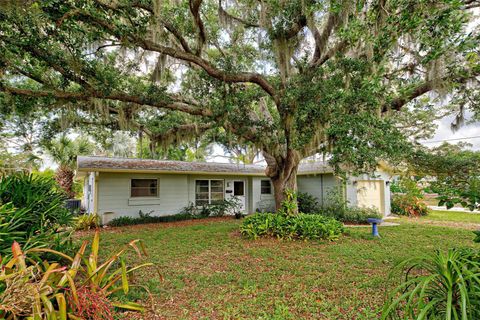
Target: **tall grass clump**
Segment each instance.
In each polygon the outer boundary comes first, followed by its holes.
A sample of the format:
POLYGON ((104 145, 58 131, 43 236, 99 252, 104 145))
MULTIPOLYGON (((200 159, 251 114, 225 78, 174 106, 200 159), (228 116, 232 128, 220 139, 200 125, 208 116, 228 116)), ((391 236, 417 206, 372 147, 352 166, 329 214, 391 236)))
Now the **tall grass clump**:
POLYGON ((15 240, 25 249, 32 247, 49 247, 55 249, 64 249, 71 246, 69 234, 65 229, 73 223, 73 215, 65 206, 66 195, 51 178, 25 174, 16 174, 0 177, 0 254, 9 256, 11 246, 15 240))
MULTIPOLYGON (((406 260, 397 267, 401 270, 401 282, 388 296, 382 312, 382 319, 438 319, 467 320, 480 319, 480 251, 472 249, 450 249, 446 252, 437 251, 431 256, 406 260)), ((393 274, 398 274, 396 269, 393 274)))

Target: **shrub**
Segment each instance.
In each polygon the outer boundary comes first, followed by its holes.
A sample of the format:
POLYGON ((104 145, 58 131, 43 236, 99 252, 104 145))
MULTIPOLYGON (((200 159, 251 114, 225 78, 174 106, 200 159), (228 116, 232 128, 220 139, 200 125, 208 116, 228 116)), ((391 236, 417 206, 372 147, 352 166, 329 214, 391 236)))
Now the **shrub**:
POLYGON ((99 261, 100 236, 98 230, 94 235, 90 250, 90 254, 86 257, 88 241, 84 242, 74 257, 47 248, 34 248, 23 251, 18 243, 14 242, 12 249, 13 258, 6 264, 0 264, 0 318, 5 319, 27 318, 38 319, 107 319, 113 319, 111 312, 114 307, 130 310, 140 311, 144 309, 141 305, 131 302, 120 303, 112 300, 112 293, 120 293, 127 294, 129 290, 128 276, 137 269, 152 265, 147 263, 131 267, 127 266, 124 257, 129 249, 133 249, 141 259, 143 246, 138 247, 139 240, 132 241, 103 261, 99 261), (56 262, 33 263, 29 256, 45 252, 50 253, 70 262, 69 266, 62 266, 56 262))
POLYGON ((58 186, 52 178, 22 174, 14 174, 16 175, 5 176, 0 179, 0 204, 10 203, 16 208, 28 208, 29 214, 24 223, 24 228, 29 231, 40 232, 53 228, 56 229, 60 226, 70 225, 73 220, 73 215, 65 207, 66 195, 58 186))
POLYGON ((259 213, 246 217, 240 229, 241 234, 249 238, 268 237, 275 237, 285 239, 336 240, 344 231, 342 224, 334 219, 325 217, 318 215, 310 215, 301 213, 296 215, 286 215, 279 213, 259 213))
POLYGON ((317 213, 324 216, 333 218, 342 222, 349 223, 367 223, 367 219, 372 218, 381 219, 383 216, 379 213, 377 209, 373 208, 357 207, 348 207, 330 206, 326 206, 318 211, 317 213))
POLYGON ((437 251, 432 257, 408 259, 398 266, 402 271, 402 283, 390 293, 383 309, 382 319, 460 319, 464 320, 475 319, 480 319, 480 261, 480 252, 472 249, 451 249, 444 253, 437 251))
POLYGON ((416 217, 423 216, 428 214, 429 210, 426 204, 422 200, 422 199, 415 196, 410 195, 406 194, 405 195, 401 194, 397 194, 392 197, 392 202, 391 209, 392 213, 399 215, 405 216, 416 217))
POLYGON ((23 245, 25 249, 36 247, 47 247, 55 249, 73 250, 74 247, 70 237, 70 232, 65 231, 57 232, 54 230, 48 230, 41 232, 35 232, 32 230, 27 230, 23 227, 29 220, 30 211, 26 208, 22 209, 17 209, 12 204, 8 203, 0 206, 0 255, 2 255, 4 259, 11 259, 11 246, 15 241, 23 245))
POLYGON ((480 243, 480 230, 475 230, 477 231, 473 231, 475 235, 475 237, 473 241, 476 243, 480 243))
POLYGON ((392 181, 390 185, 390 191, 393 193, 402 193, 406 194, 420 198, 423 198, 423 192, 421 188, 419 186, 419 179, 415 177, 411 177, 403 176, 400 179, 392 181))
POLYGON ((100 217, 96 213, 94 214, 85 214, 75 217, 74 229, 77 231, 82 230, 86 230, 95 229, 99 227, 100 225, 100 217))
POLYGON ((240 210, 241 206, 238 197, 233 197, 229 199, 225 199, 219 203, 208 205, 204 205, 200 207, 191 202, 185 207, 179 213, 188 214, 194 217, 217 217, 224 216, 229 213, 236 215, 240 210))
POLYGON ((108 224, 109 226, 116 227, 123 226, 144 224, 153 223, 172 222, 179 221, 202 218, 199 216, 194 216, 188 213, 179 213, 179 214, 164 216, 151 216, 143 213, 143 216, 135 217, 123 216, 116 218, 112 219, 108 224))
POLYGON ((240 203, 238 198, 234 197, 233 197, 229 199, 226 199, 216 204, 207 207, 210 212, 211 213, 207 216, 216 216, 214 217, 224 216, 227 214, 233 214, 237 213, 240 209, 240 203))
POLYGON ((310 214, 314 214, 332 218, 345 223, 366 223, 369 218, 381 219, 383 216, 379 211, 374 208, 370 208, 349 206, 340 188, 332 188, 329 192, 327 198, 322 206, 318 206, 316 210, 308 212, 310 214))
POLYGON ((320 206, 316 198, 312 195, 308 193, 299 192, 297 195, 298 207, 298 211, 304 213, 311 213, 318 212, 320 207, 320 206))
POLYGON ((20 243, 25 250, 32 247, 49 247, 58 250, 68 250, 73 248, 70 238, 70 232, 65 231, 65 226, 71 225, 74 216, 65 208, 66 195, 58 187, 53 179, 23 174, 17 174, 9 176, 5 176, 0 179, 0 254, 9 259, 10 248, 14 241, 20 243))

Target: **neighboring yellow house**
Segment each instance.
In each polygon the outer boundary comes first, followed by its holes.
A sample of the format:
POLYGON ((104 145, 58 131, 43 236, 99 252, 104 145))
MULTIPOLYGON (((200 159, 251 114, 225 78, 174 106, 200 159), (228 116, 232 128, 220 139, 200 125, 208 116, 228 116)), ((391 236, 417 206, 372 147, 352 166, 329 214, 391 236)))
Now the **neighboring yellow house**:
MULTIPOLYGON (((238 198, 245 212, 250 213, 257 211, 271 211, 274 207, 273 189, 269 178, 264 175, 265 166, 206 162, 191 162, 101 157, 87 157, 79 156, 77 160, 77 176, 84 179, 84 196, 82 203, 88 213, 97 212, 102 218, 103 224, 119 216, 138 216, 139 211, 150 212, 154 215, 168 215, 177 213, 191 203, 198 205, 211 204, 234 196, 238 198)), ((386 216, 390 214, 389 175, 382 171, 375 173, 374 178, 367 176, 351 177, 346 181, 342 181, 335 176, 331 167, 322 162, 301 164, 297 175, 298 191, 313 194, 321 204, 326 202, 332 189, 341 186, 349 205, 357 206, 375 207, 386 216)))

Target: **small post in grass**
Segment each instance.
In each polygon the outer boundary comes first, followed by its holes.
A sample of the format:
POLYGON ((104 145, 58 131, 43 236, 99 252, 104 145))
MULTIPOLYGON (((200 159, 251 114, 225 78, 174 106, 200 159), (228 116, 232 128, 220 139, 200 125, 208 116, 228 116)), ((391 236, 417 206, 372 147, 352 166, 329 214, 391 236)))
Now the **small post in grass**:
POLYGON ((372 224, 372 236, 375 237, 380 237, 378 230, 378 224, 380 224, 384 221, 382 219, 370 218, 368 218, 367 221, 368 223, 372 224))

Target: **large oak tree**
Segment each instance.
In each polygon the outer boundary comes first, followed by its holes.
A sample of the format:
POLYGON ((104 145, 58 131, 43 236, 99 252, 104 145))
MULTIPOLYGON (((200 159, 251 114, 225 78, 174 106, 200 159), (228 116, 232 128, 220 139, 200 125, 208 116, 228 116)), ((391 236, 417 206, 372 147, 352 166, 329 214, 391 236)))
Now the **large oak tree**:
POLYGON ((476 0, 174 0, 45 0, 41 1, 10 1, 0 14, 0 103, 11 108, 27 103, 38 108, 59 109, 91 123, 109 125, 113 123, 146 133, 152 141, 164 146, 213 131, 235 144, 249 143, 260 149, 267 163, 266 173, 273 181, 277 206, 282 202, 286 188, 296 189, 296 174, 300 160, 318 153, 328 154, 330 162, 337 168, 367 172, 374 169, 379 159, 396 158, 404 152, 406 141, 389 116, 412 104, 432 104, 444 97, 443 103, 461 103, 462 110, 471 106, 468 98, 476 94, 479 71, 478 34, 472 12, 480 5, 476 0))

